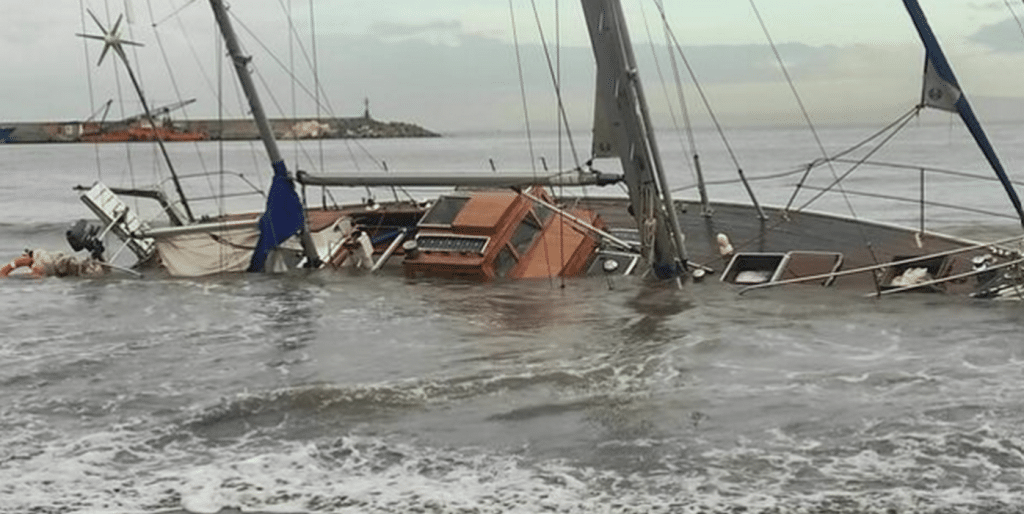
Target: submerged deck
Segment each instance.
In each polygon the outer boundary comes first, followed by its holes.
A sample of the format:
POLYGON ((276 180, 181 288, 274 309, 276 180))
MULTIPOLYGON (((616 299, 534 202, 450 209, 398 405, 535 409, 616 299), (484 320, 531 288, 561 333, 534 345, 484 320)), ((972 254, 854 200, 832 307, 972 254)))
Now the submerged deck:
MULTIPOLYGON (((726 235, 737 253, 783 254, 789 252, 806 252, 810 254, 842 254, 837 270, 845 270, 882 265, 898 260, 971 247, 975 242, 939 234, 919 232, 913 229, 816 213, 786 213, 776 208, 762 208, 767 219, 761 220, 753 206, 725 203, 714 203, 712 216, 702 216, 700 203, 679 201, 680 223, 685 234, 688 257, 691 262, 710 268, 720 277, 731 259, 719 254, 717 235, 721 233, 726 235)), ((597 210, 610 227, 635 227, 635 223, 627 211, 625 199, 605 198, 579 199, 579 206, 597 210)), ((879 269, 875 272, 838 276, 828 285, 845 288, 850 287, 872 291, 885 285, 880 283, 891 270, 879 269)), ((914 265, 940 267, 943 274, 952 275, 971 271, 971 257, 989 253, 986 247, 942 258, 942 262, 924 262, 914 265)), ((949 292, 969 292, 975 290, 975 279, 944 284, 943 289, 949 292)), ((807 270, 799 275, 804 276, 826 272, 819 263, 810 263, 807 270)))

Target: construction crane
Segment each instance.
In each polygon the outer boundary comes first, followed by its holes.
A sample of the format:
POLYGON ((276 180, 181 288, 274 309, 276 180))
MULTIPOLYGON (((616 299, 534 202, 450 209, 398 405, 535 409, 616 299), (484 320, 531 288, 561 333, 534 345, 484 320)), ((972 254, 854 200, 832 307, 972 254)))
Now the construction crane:
MULTIPOLYGON (((195 102, 196 98, 194 98, 158 107, 151 110, 150 114, 154 121, 157 117, 165 115, 175 110, 182 108, 195 102)), ((144 112, 129 117, 122 120, 121 123, 128 125, 146 117, 146 113, 144 112)))

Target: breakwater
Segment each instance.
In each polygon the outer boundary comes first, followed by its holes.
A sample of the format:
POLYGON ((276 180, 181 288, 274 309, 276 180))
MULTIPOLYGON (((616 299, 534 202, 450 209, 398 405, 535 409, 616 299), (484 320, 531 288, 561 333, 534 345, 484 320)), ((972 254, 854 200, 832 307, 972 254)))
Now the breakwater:
MULTIPOLYGON (((193 120, 162 120, 155 125, 144 122, 135 122, 128 124, 120 122, 86 122, 78 121, 56 122, 22 122, 0 123, 0 143, 46 143, 148 141, 159 138, 168 141, 221 140, 250 140, 260 138, 254 121, 247 119, 197 119, 193 120)), ((440 137, 440 134, 411 123, 375 120, 369 116, 347 118, 282 118, 270 120, 275 136, 280 139, 396 138, 440 137)))

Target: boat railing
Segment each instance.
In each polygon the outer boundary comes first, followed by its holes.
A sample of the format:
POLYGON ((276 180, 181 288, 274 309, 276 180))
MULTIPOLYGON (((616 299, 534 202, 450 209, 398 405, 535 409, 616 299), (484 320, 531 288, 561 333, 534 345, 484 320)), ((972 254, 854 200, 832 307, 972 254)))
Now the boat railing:
MULTIPOLYGON (((919 263, 939 257, 964 254, 981 249, 987 249, 998 252, 1000 248, 1011 244, 1024 242, 1024 237, 1019 235, 994 241, 965 246, 945 251, 932 253, 866 266, 844 270, 835 270, 831 272, 788 279, 774 280, 747 286, 739 290, 740 295, 751 291, 785 285, 835 279, 841 277, 879 271, 893 267, 919 263)), ((981 274, 987 271, 1006 268, 1024 263, 1024 257, 1019 253, 1006 253, 1010 257, 1007 261, 967 272, 942 277, 926 282, 884 290, 880 290, 872 295, 889 294, 962 279, 981 274)))
MULTIPOLYGON (((1016 220, 1017 216, 1011 212, 1003 212, 967 205, 929 199, 929 189, 938 190, 939 181, 931 177, 956 178, 988 183, 995 185, 999 184, 999 179, 991 175, 920 165, 872 160, 863 160, 843 158, 837 158, 829 160, 820 159, 801 167, 777 172, 745 176, 749 182, 782 181, 789 177, 797 177, 805 173, 808 168, 816 168, 830 162, 866 168, 912 171, 918 174, 917 184, 909 183, 907 187, 901 191, 888 188, 883 192, 850 189, 845 184, 851 180, 852 175, 839 180, 835 180, 824 186, 817 186, 805 182, 800 184, 799 188, 817 192, 818 196, 795 211, 803 210, 826 194, 846 195, 877 199, 895 203, 919 205, 921 209, 925 207, 935 207, 957 212, 1016 220)), ((740 185, 740 179, 706 180, 708 186, 740 185)), ((689 185, 674 189, 678 191, 694 189, 697 185, 689 185)), ((1024 182, 1012 181, 1015 186, 1024 188, 1024 182)), ((954 198, 954 195, 943 195, 945 199, 954 198)), ((942 181, 943 186, 948 185, 947 181, 942 181)), ((920 222, 924 223, 923 215, 920 222)))

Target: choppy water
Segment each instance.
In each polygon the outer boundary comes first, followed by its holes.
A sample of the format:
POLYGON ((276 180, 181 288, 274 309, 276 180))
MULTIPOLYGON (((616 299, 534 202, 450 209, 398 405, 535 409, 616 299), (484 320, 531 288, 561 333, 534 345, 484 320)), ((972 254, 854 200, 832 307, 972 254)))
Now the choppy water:
MULTIPOLYGON (((0 282, 0 310, 7 320, 0 338, 0 513, 215 511, 225 508, 270 512, 616 513, 976 513, 1024 511, 1024 311, 1019 303, 990 303, 918 294, 875 300, 808 288, 739 295, 713 281, 679 290, 630 280, 473 284, 313 273, 293 276, 238 276, 196 280, 109 278, 90 280, 16 279, 0 282)), ((57 172, 90 160, 92 146, 1 147, 7 181, 0 193, 11 215, 0 227, 0 250, 15 256, 24 246, 61 247, 65 223, 87 215, 68 186, 93 180, 96 172, 57 172)), ((374 143, 403 157, 443 150, 461 157, 481 148, 501 152, 502 141, 455 138, 430 142, 374 143)), ((770 148, 789 135, 764 132, 770 148)))

